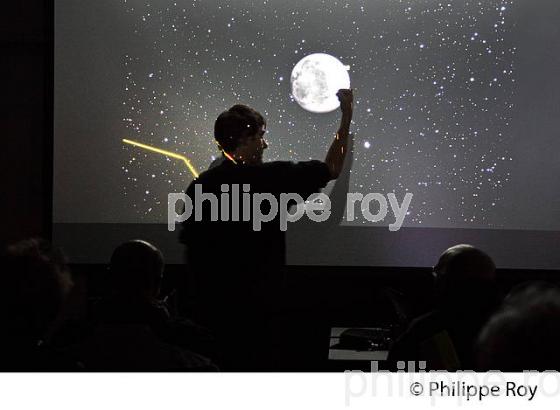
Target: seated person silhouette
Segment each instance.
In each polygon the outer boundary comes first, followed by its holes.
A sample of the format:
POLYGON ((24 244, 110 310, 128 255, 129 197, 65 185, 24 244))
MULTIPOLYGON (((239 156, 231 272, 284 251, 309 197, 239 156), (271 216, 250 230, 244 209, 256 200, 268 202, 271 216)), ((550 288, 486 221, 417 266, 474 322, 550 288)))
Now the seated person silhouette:
POLYGON ((457 245, 446 250, 441 256, 433 271, 435 279, 435 309, 427 314, 413 320, 406 331, 399 337, 391 348, 388 360, 391 365, 401 361, 415 361, 417 371, 420 366, 419 362, 426 362, 426 370, 475 370, 475 355, 474 350, 476 339, 483 325, 498 304, 499 300, 495 285, 495 265, 491 258, 484 252, 470 245, 457 245))
POLYGON ((3 255, 1 263, 0 312, 2 327, 2 336, 0 340, 0 371, 75 371, 80 369, 77 363, 53 347, 50 342, 61 321, 63 306, 73 284, 66 263, 66 259, 61 250, 53 247, 47 241, 39 239, 28 239, 9 246, 3 255))
POLYGON ((479 370, 484 371, 498 370, 504 372, 543 371, 560 371, 560 352, 557 348, 560 344, 560 289, 551 283, 541 282, 536 282, 519 286, 510 292, 502 306, 491 318, 485 326, 480 335, 478 342, 478 357, 479 370))
MULTIPOLYGON (((210 200, 204 200, 198 210, 202 216, 201 221, 196 221, 197 204, 195 199, 197 186, 200 192, 213 194, 216 198, 220 198, 223 185, 227 185, 231 198, 235 197, 234 186, 238 186, 239 198, 244 191, 244 185, 250 187, 250 193, 270 193, 278 200, 280 193, 297 193, 304 199, 317 192, 329 182, 340 175, 346 153, 353 108, 353 90, 340 90, 337 94, 341 104, 342 117, 337 134, 329 149, 324 161, 308 161, 295 163, 286 161, 263 162, 263 152, 269 146, 264 137, 266 132, 266 122, 262 115, 253 109, 244 105, 236 105, 219 115, 214 125, 214 136, 224 156, 191 183, 186 192, 193 203, 192 217, 183 222, 180 239, 186 246, 187 265, 195 278, 195 287, 197 319, 217 332, 222 340, 228 337, 232 343, 243 344, 247 350, 253 350, 256 344, 252 337, 242 337, 259 328, 266 305, 272 298, 278 273, 285 262, 285 233, 280 229, 278 218, 262 224, 260 231, 254 230, 252 220, 245 220, 241 217, 235 221, 212 220, 211 215, 214 205, 218 208, 218 215, 222 215, 220 201, 212 205, 210 200)), ((240 198, 239 215, 250 211, 240 198)), ((267 215, 270 208, 265 200, 261 205, 261 212, 267 215)), ((244 349, 239 347, 234 349, 238 353, 244 349)))
POLYGON ((91 336, 80 349, 83 361, 87 370, 103 371, 211 371, 216 369, 210 360, 188 349, 201 345, 198 339, 202 333, 193 325, 182 329, 174 323, 163 303, 158 300, 164 269, 164 261, 162 253, 153 245, 143 240, 133 240, 122 244, 115 249, 111 258, 110 269, 111 276, 110 280, 111 286, 107 296, 93 307, 94 329, 91 336))

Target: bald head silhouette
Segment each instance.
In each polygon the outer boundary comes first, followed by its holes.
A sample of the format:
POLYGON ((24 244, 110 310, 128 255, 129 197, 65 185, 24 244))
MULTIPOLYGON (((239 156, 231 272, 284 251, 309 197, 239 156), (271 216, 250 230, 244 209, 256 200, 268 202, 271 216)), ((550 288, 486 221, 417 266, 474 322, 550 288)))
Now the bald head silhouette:
POLYGON ((118 246, 113 252, 110 263, 110 268, 114 285, 114 289, 119 293, 139 297, 143 297, 152 298, 157 296, 159 292, 163 275, 164 265, 164 259, 160 250, 149 242, 137 239, 126 242, 118 246))
POLYGON ((436 297, 440 307, 458 307, 462 309, 474 308, 481 303, 485 305, 495 296, 495 264, 489 255, 479 249, 467 244, 460 244, 447 249, 440 257, 438 262, 434 269, 436 297))
POLYGON ((487 280, 493 280, 495 273, 495 265, 491 257, 481 250, 471 245, 465 244, 460 244, 449 248, 441 255, 437 264, 434 269, 434 271, 438 277, 446 277, 450 279, 457 279, 464 278, 473 279, 475 278, 487 280))

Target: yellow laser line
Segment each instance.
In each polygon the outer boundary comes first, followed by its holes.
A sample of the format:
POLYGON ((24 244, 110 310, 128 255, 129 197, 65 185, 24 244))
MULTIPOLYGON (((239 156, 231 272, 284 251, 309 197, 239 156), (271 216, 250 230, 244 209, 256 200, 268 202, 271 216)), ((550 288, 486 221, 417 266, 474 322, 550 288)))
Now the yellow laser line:
POLYGON ((164 155, 173 158, 181 160, 185 163, 191 173, 193 174, 194 178, 198 178, 199 174, 198 173, 189 160, 185 156, 158 148, 138 142, 131 140, 126 139, 122 139, 123 142, 146 150, 164 155))

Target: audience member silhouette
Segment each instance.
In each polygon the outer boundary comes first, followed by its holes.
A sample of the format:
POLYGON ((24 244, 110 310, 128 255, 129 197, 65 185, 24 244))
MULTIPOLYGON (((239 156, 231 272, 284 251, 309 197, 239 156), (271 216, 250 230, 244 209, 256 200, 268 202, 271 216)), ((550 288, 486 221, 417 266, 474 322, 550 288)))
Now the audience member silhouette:
POLYGON ((210 371, 216 369, 210 360, 188 349, 205 349, 204 344, 212 342, 208 332, 190 322, 174 320, 162 302, 158 300, 164 269, 164 259, 162 254, 154 245, 142 240, 133 240, 118 246, 113 253, 110 264, 111 288, 108 296, 94 306, 93 316, 95 323, 93 334, 84 344, 81 349, 84 363, 87 370, 118 371, 210 371))
POLYGON ((50 340, 60 320, 61 311, 67 295, 73 285, 63 252, 51 246, 47 241, 40 239, 29 239, 9 246, 3 255, 2 262, 0 296, 0 313, 3 329, 0 341, 0 371, 68 371, 79 370, 78 365, 50 346, 50 340))
POLYGON ((560 370, 560 353, 558 349, 560 345, 560 289, 554 285, 544 282, 539 282, 517 287, 509 294, 499 311, 494 314, 483 329, 478 342, 478 355, 479 369, 484 371, 495 370, 514 372, 560 370))
POLYGON ((474 345, 480 330, 497 305, 499 300, 495 284, 495 266, 491 258, 484 252, 470 245, 457 245, 446 250, 441 256, 433 271, 435 279, 435 309, 427 314, 414 320, 407 329, 397 340, 390 351, 389 360, 392 364, 402 361, 416 361, 416 370, 420 366, 419 362, 426 362, 426 369, 455 371, 456 370, 475 370, 474 345))

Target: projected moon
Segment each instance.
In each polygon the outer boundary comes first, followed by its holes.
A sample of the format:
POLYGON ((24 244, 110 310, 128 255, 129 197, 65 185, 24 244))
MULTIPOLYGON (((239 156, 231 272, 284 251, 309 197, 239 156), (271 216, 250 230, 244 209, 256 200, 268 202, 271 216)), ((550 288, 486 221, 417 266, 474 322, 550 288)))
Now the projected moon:
POLYGON ((308 111, 316 113, 325 113, 333 111, 339 107, 339 102, 336 93, 339 89, 345 89, 350 88, 350 80, 348 72, 348 67, 344 65, 336 58, 330 55, 322 53, 315 53, 307 56, 300 60, 295 66, 291 75, 292 96, 301 107, 308 111))

